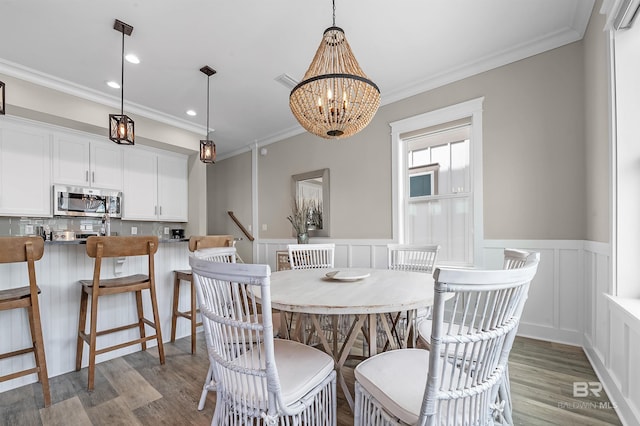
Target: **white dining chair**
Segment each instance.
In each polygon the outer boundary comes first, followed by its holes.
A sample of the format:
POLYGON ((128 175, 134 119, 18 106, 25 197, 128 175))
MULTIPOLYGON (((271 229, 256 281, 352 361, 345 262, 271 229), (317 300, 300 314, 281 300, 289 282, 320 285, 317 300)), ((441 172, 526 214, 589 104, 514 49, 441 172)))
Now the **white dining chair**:
MULTIPOLYGON (((512 269, 522 268, 529 262, 539 262, 541 255, 537 252, 533 252, 519 249, 509 248, 505 248, 503 252, 503 269, 507 270, 512 269)), ((510 395, 510 385, 508 369, 508 363, 505 369, 504 379, 500 386, 497 401, 504 407, 503 412, 503 416, 506 424, 512 424, 512 401, 510 395)), ((430 344, 432 328, 432 324, 431 319, 426 319, 418 324, 418 334, 422 344, 429 350, 430 344)))
POLYGON ((527 261, 533 252, 524 250, 512 248, 505 248, 503 252, 503 269, 515 269, 524 266, 527 261))
MULTIPOLYGON (((200 249, 193 252, 191 256, 201 259, 204 259, 212 262, 227 263, 236 263, 236 247, 213 247, 211 248, 200 249)), ((216 385, 213 374, 213 365, 211 360, 203 387, 197 410, 203 410, 205 405, 208 392, 215 391, 216 385)))
POLYGON ((327 243, 325 244, 288 244, 288 250, 290 265, 292 270, 299 269, 334 268, 335 248, 335 244, 331 243, 327 243))
MULTIPOLYGON (((529 261, 539 261, 541 255, 537 252, 534 252, 512 248, 505 248, 503 253, 503 270, 523 268, 529 261)), ((513 424, 513 420, 512 416, 513 410, 510 389, 510 382, 508 364, 505 370, 504 378, 499 389, 498 399, 498 403, 503 403, 504 407, 503 411, 504 423, 509 425, 513 424)))
POLYGON ((388 260, 388 269, 423 272, 432 274, 437 257, 440 249, 440 245, 423 245, 401 244, 387 244, 388 260))
MULTIPOLYGON (((392 270, 411 271, 427 273, 432 275, 437 258, 440 249, 440 245, 387 244, 387 248, 388 258, 387 267, 392 270)), ((398 332, 405 330, 412 330, 414 347, 417 340, 417 324, 430 316, 431 307, 426 306, 412 313, 409 317, 407 313, 403 313, 400 317, 392 319, 394 323, 399 321, 401 326, 393 328, 398 332)), ((387 339, 379 339, 382 343, 387 339)), ((397 336, 401 338, 404 336, 397 336)))
MULTIPOLYGON (((514 269, 523 267, 528 261, 539 261, 540 256, 539 253, 519 249, 509 248, 505 248, 503 252, 503 269, 514 269)), ((422 344, 428 349, 430 344, 432 326, 432 322, 430 318, 419 321, 417 326, 418 336, 422 344)))
POLYGON ((206 340, 216 386, 216 403, 212 425, 249 424, 295 424, 336 425, 336 377, 333 358, 322 351, 295 341, 274 338, 271 312, 270 281, 271 272, 268 265, 232 263, 217 263, 191 256, 190 261, 202 316, 206 340), (258 309, 257 294, 262 308, 262 315, 257 315, 258 309))
POLYGON ((506 270, 458 270, 437 268, 434 274, 435 281, 431 349, 402 349, 381 353, 362 362, 355 369, 355 399, 354 425, 433 425, 494 425, 494 416, 500 416, 501 407, 495 402, 505 371, 508 359, 530 284, 537 270, 539 260, 533 259, 520 269, 506 270))
MULTIPOLYGON (((288 244, 288 251, 291 270, 308 269, 333 268, 335 256, 335 243, 325 243, 323 244, 288 244)), ((320 315, 318 319, 327 340, 332 342, 336 342, 343 329, 347 327, 348 317, 344 316, 340 316, 335 318, 325 315, 320 315)), ((320 344, 319 337, 315 332, 313 325, 307 315, 296 315, 295 321, 302 321, 303 325, 300 329, 304 334, 302 337, 306 343, 314 346, 320 344)), ((289 327, 291 328, 294 319, 292 316, 289 327)))

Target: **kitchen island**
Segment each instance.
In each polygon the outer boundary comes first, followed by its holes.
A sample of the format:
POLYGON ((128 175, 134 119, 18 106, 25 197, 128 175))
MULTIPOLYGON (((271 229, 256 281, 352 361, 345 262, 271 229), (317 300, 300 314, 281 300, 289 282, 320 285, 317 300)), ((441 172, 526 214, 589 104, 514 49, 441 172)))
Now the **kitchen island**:
MULTIPOLYGON (((91 278, 93 274, 93 259, 86 255, 86 240, 46 241, 43 258, 35 264, 37 281, 41 290, 40 305, 44 341, 49 378, 75 370, 75 363, 80 293, 79 279, 91 278)), ((188 239, 161 239, 155 258, 155 272, 157 296, 163 341, 170 341, 171 316, 174 269, 189 269, 188 239)), ((98 330, 136 321, 134 294, 123 294, 101 299, 98 320, 98 330)), ((0 342, 0 352, 6 352, 30 345, 27 316, 25 310, 0 311, 0 322, 5 337, 0 342)), ((137 273, 146 273, 146 257, 121 259, 115 258, 104 259, 102 271, 104 279, 137 273)), ((1 264, 0 269, 1 282, 21 285, 28 282, 26 264, 1 264)), ((34 365, 33 356, 29 354, 0 361, 0 371, 17 370, 34 365)), ((126 337, 139 335, 134 329, 98 338, 98 345, 102 347, 120 342, 126 337)), ((0 392, 37 381, 37 375, 28 376, 0 383, 0 392)), ((97 356, 97 363, 140 350, 139 344, 97 356)), ((176 333, 177 337, 191 335, 188 321, 178 321, 176 333)), ((145 291, 143 298, 145 312, 151 312, 149 297, 145 291)), ((184 295, 180 297, 181 302, 191 300, 187 286, 183 286, 184 295)), ((83 369, 88 362, 85 355, 83 369)), ((148 342, 149 346, 154 346, 154 342, 148 342)))

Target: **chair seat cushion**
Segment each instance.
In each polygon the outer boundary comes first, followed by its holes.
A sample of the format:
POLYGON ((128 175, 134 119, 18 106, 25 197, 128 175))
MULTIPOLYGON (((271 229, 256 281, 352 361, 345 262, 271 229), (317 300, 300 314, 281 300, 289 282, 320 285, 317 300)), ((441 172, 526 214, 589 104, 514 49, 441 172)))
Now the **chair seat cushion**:
POLYGON ((329 375, 334 368, 334 361, 332 357, 325 353, 319 350, 296 341, 281 339, 274 339, 274 347, 275 359, 281 386, 283 399, 285 404, 289 404, 298 400, 308 393, 313 389, 329 375))
POLYGON ((409 424, 415 424, 418 419, 426 384, 429 361, 429 351, 420 349, 402 349, 383 352, 362 362, 355 368, 355 378, 367 392, 383 406, 386 411, 409 424))
MULTIPOLYGON (((418 420, 426 385, 429 368, 430 351, 421 349, 400 349, 382 353, 368 359, 359 364, 355 370, 355 378, 368 393, 382 405, 387 412, 408 424, 416 424, 418 420)), ((438 424, 444 425, 461 426, 467 424, 469 416, 476 419, 481 417, 478 410, 483 408, 481 404, 470 403, 458 400, 458 403, 451 404, 440 408, 448 413, 440 413, 441 417, 438 424), (474 414, 464 413, 469 410, 475 410, 474 414)), ((448 360, 442 364, 443 370, 442 375, 443 381, 440 385, 439 389, 467 389, 471 384, 466 382, 464 370, 461 366, 448 360)), ((488 421, 492 421, 492 416, 488 416, 488 421)), ((469 395, 477 393, 471 391, 469 395)))
MULTIPOLYGON (((317 349, 295 341, 280 339, 274 339, 274 348, 275 362, 279 377, 283 402, 287 405, 297 402, 315 388, 330 374, 334 367, 334 361, 329 355, 317 349)), ((252 394, 245 397, 249 400, 266 401, 261 386, 247 386, 242 384, 243 390, 237 389, 241 393, 252 394)), ((237 366, 254 364, 246 358, 253 359, 256 355, 256 351, 248 351, 237 358, 237 366)), ((264 358, 260 357, 261 368, 264 368, 264 358)), ((237 383, 245 383, 244 379, 238 379, 237 383)), ((260 351, 264 355, 264 347, 260 351)))

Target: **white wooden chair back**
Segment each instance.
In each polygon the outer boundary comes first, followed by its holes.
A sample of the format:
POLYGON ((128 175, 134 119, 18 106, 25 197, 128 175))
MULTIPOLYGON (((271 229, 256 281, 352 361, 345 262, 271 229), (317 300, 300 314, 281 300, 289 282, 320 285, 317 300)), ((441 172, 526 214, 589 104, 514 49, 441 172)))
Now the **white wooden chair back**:
POLYGON ((301 269, 328 268, 334 268, 335 244, 331 243, 326 244, 289 244, 288 249, 291 268, 292 270, 301 269))
POLYGON ((528 293, 529 285, 537 270, 538 259, 534 258, 518 269, 504 270, 464 270, 436 269, 434 274, 435 284, 435 295, 431 341, 431 354, 442 354, 429 357, 429 372, 421 410, 419 423, 424 420, 428 424, 490 424, 499 387, 502 381, 520 317, 528 293), (445 309, 445 300, 453 298, 445 309))
MULTIPOLYGON (((234 240, 225 239, 231 246, 219 246, 197 249, 190 256, 200 259, 203 259, 211 262, 226 263, 236 263, 236 248, 232 245, 234 240)), ((216 390, 216 384, 213 371, 214 362, 210 361, 210 365, 206 376, 198 406, 198 410, 203 410, 205 405, 208 392, 212 392, 216 390)), ((194 247, 202 243, 217 243, 223 240, 216 237, 207 237, 208 239, 199 240, 194 243, 194 247)), ((226 295, 228 300, 232 299, 230 295, 226 295)))
POLYGON ((514 269, 519 268, 524 266, 532 252, 527 251, 519 249, 509 248, 504 248, 504 256, 503 269, 514 269))
POLYGON ((224 419, 232 419, 234 410, 240 418, 252 418, 259 412, 275 412, 277 406, 275 390, 279 387, 277 383, 272 389, 268 384, 268 377, 277 382, 277 374, 273 362, 273 333, 270 304, 269 285, 270 268, 266 265, 236 264, 215 263, 194 257, 190 260, 197 292, 209 354, 213 360, 214 376, 217 383, 217 392, 223 395, 218 395, 213 424, 224 423, 224 419), (256 289, 261 290, 264 312, 261 317, 250 312, 259 312, 253 295, 256 289))
POLYGON ((387 244, 388 254, 388 269, 398 270, 413 271, 432 273, 440 247, 439 245, 417 245, 395 244, 387 244))
POLYGON ((236 263, 236 247, 211 247, 197 250, 193 252, 192 256, 198 258, 220 263, 236 263))
MULTIPOLYGON (((516 269, 524 267, 529 262, 539 262, 540 258, 540 252, 532 252, 520 249, 506 248, 504 250, 504 258, 503 269, 516 269)), ((504 424, 513 424, 513 420, 512 416, 513 412, 508 365, 506 367, 503 381, 499 389, 497 403, 502 404, 503 410, 499 419, 504 424)), ((515 336, 517 329, 511 332, 515 336)), ((521 317, 521 312, 517 315, 521 317)))
MULTIPOLYGON (((321 384, 326 387, 332 382, 333 396, 320 392, 320 397, 304 399, 309 394, 303 392, 299 401, 291 403, 291 395, 283 396, 274 353, 274 340, 270 294, 270 269, 268 265, 235 263, 217 263, 195 257, 190 258, 209 354, 214 371, 217 399, 212 425, 247 424, 273 424, 281 424, 278 419, 284 416, 295 416, 287 420, 294 424, 303 423, 302 418, 313 418, 304 408, 310 406, 335 424, 335 373, 331 369, 333 365, 329 356, 329 369, 334 374, 321 384), (257 295, 259 293, 261 309, 258 309, 257 295)), ((307 350, 319 351, 294 342, 307 350)), ((322 425, 329 423, 318 420, 315 424, 322 425)), ((304 389, 302 384, 297 390, 304 389)))

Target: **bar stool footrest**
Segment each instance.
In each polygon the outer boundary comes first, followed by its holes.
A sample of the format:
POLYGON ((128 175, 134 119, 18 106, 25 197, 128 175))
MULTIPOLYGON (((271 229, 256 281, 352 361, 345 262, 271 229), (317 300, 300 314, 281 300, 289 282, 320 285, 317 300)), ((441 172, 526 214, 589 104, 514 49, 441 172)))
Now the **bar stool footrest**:
POLYGON ((31 348, 28 348, 17 350, 10 352, 2 354, 0 354, 0 359, 3 359, 12 357, 29 353, 35 353, 35 348, 33 347, 29 347, 31 348))
POLYGON ((36 366, 36 367, 31 368, 26 370, 24 370, 7 375, 3 376, 0 376, 0 382, 2 382, 14 379, 20 377, 32 374, 36 374, 40 373, 40 368, 36 366))

